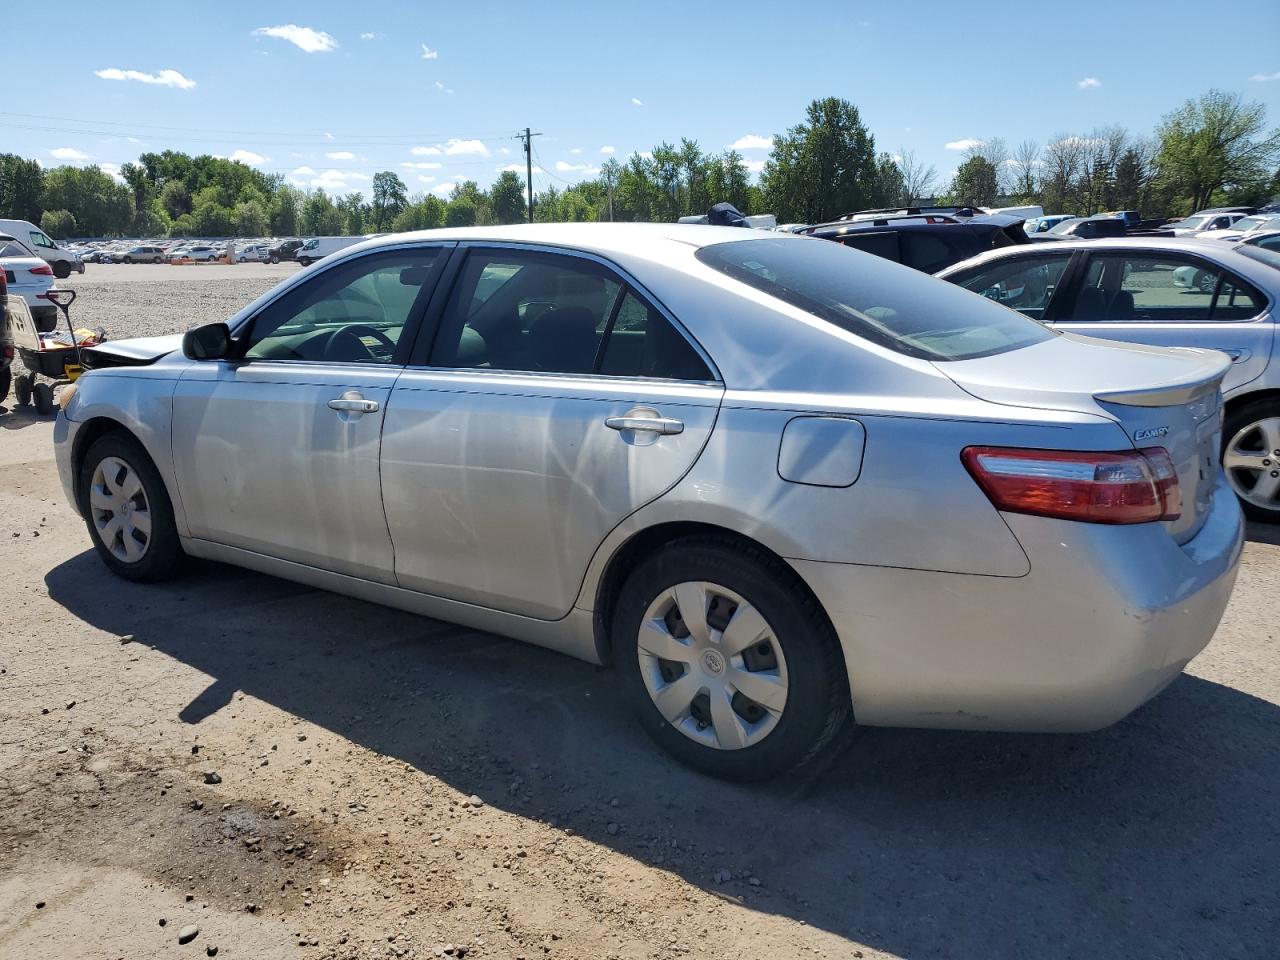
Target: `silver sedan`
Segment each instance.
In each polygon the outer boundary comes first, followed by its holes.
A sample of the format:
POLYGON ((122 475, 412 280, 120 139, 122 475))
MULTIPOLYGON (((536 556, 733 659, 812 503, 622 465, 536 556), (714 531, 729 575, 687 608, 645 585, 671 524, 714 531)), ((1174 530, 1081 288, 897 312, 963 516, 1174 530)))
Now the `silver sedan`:
POLYGON ((88 371, 64 397, 54 436, 61 478, 102 560, 122 577, 151 582, 175 575, 185 556, 215 559, 546 646, 617 670, 620 691, 661 746, 701 770, 734 779, 773 776, 819 752, 851 715, 861 724, 1028 730, 1088 731, 1117 721, 1171 682, 1212 637, 1233 586, 1242 540, 1242 515, 1218 464, 1222 354, 1115 345, 1060 334, 978 295, 873 256, 807 237, 703 226, 578 224, 449 230, 383 237, 343 251, 286 281, 230 319, 171 338, 110 343, 85 354, 88 371))

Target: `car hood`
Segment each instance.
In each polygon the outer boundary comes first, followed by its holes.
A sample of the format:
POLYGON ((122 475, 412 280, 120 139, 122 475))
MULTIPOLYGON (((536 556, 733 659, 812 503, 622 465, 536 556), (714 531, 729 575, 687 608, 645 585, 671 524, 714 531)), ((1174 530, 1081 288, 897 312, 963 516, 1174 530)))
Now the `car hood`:
POLYGON ((182 334, 108 341, 82 351, 82 358, 87 369, 111 367, 148 365, 180 349, 182 345, 182 334))

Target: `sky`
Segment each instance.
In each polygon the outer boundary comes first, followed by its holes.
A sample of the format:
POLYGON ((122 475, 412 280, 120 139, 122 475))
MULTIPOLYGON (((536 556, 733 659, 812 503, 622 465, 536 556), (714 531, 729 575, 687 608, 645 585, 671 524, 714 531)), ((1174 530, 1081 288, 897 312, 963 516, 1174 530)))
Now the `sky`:
POLYGON ((0 150, 36 158, 44 165, 97 163, 109 172, 143 152, 170 149, 236 158, 305 188, 365 192, 376 170, 395 169, 414 193, 446 193, 463 178, 487 186, 506 166, 525 171, 519 129, 534 130, 535 190, 595 176, 600 163, 687 136, 712 153, 734 145, 754 172, 762 168, 772 136, 801 121, 808 101, 833 95, 853 101, 882 151, 909 150, 948 180, 970 143, 1000 136, 1010 145, 1117 123, 1144 134, 1180 103, 1215 86, 1265 103, 1272 127, 1280 122, 1280 7, 1278 0, 1237 0, 1206 19, 1206 2, 1034 2, 765 2, 523 3, 335 2, 76 5, 51 36, 40 4, 13 5, 5 14, 6 34, 46 41, 8 44, 6 93, 0 98, 0 150))

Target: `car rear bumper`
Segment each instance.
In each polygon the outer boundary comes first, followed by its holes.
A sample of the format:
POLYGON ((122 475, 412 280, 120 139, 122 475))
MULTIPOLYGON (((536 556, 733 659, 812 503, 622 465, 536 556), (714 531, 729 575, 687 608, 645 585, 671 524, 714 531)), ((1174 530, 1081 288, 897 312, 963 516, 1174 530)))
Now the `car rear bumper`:
POLYGON ((1030 559, 1030 573, 1016 578, 965 575, 792 560, 830 616, 843 646, 856 720, 862 724, 1026 731, 1087 731, 1117 722, 1169 684, 1214 635, 1233 588, 1243 542, 1243 523, 1237 501, 1223 480, 1215 490, 1207 520, 1195 538, 1179 547, 1159 524, 1108 526, 1011 515, 1004 517, 1030 559))

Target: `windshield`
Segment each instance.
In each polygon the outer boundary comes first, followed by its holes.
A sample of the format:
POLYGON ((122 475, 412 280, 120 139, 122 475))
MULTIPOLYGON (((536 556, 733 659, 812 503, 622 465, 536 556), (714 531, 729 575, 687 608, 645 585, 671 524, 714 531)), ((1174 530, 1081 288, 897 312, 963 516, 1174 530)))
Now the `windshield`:
POLYGON ((815 239, 795 240, 780 238, 726 242, 700 248, 696 258, 711 268, 878 345, 916 358, 938 361, 964 360, 997 354, 1044 341, 1054 334, 1033 320, 932 276, 830 241, 815 239))
POLYGON ((1192 216, 1169 226, 1178 229, 1197 229, 1209 219, 1207 216, 1192 216))
POLYGON ((1067 233, 1070 227, 1074 224, 1080 222, 1081 218, 1070 218, 1072 219, 1063 220, 1055 224, 1049 231, 1051 233, 1060 234, 1067 233))

